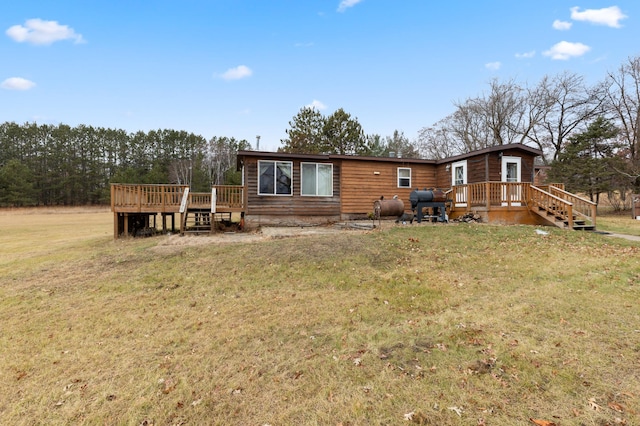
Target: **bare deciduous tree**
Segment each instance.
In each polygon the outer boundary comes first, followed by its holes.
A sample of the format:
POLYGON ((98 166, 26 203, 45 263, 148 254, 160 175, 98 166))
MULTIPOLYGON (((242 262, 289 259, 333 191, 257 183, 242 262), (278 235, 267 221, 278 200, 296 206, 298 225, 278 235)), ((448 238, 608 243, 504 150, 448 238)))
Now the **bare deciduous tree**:
POLYGON ((609 111, 615 119, 620 130, 619 136, 621 148, 618 154, 623 161, 624 169, 617 170, 619 174, 625 176, 634 187, 634 190, 640 192, 640 137, 637 133, 640 129, 640 57, 634 57, 623 63, 616 72, 610 72, 607 77, 607 104, 609 111))
POLYGON ((539 120, 533 127, 531 131, 527 136, 529 140, 544 152, 544 158, 547 163, 556 160, 568 136, 574 131, 584 129, 587 122, 598 114, 602 112, 604 98, 601 85, 591 88, 585 85, 583 77, 573 73, 566 72, 551 78, 545 76, 538 85, 535 92, 539 98, 539 105, 544 108, 538 112, 539 120))
POLYGON ((450 122, 452 115, 446 118, 439 121, 432 126, 422 128, 419 132, 417 140, 417 147, 422 158, 433 159, 443 159, 467 152, 464 145, 460 141, 451 131, 450 122))

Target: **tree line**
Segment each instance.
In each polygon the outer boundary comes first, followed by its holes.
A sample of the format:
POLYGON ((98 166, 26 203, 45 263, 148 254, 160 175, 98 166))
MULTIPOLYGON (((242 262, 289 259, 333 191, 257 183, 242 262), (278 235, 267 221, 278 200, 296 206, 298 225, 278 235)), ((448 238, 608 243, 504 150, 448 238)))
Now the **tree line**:
MULTIPOLYGON (((539 148, 543 153, 542 162, 550 167, 549 178, 565 183, 569 191, 587 193, 595 200, 603 192, 624 197, 630 191, 640 193, 640 57, 632 57, 598 83, 589 86, 582 76, 567 72, 543 78, 532 86, 512 80, 490 80, 486 93, 454 103, 454 112, 430 126, 422 127, 415 140, 409 140, 400 129, 387 136, 365 133, 357 119, 341 108, 326 117, 313 107, 304 107, 290 120, 286 138, 281 140, 280 152, 383 156, 391 155, 409 158, 441 159, 497 145, 520 143, 539 148)), ((214 184, 239 183, 241 178, 235 170, 236 151, 252 148, 247 141, 226 137, 205 138, 185 131, 168 130, 128 133, 122 130, 81 126, 22 124, 7 122, 0 125, 0 206, 101 204, 109 203, 109 183, 167 183, 190 184, 193 190, 206 191, 214 184)))
POLYGON ((128 133, 123 130, 99 128, 82 125, 75 127, 64 125, 39 125, 34 123, 18 124, 11 122, 0 123, 0 206, 30 206, 108 204, 110 200, 110 183, 130 183, 153 184, 167 183, 190 184, 193 190, 208 191, 213 184, 240 183, 240 177, 235 166, 237 151, 251 147, 246 141, 225 137, 217 137, 207 140, 201 136, 183 131, 168 130, 128 133))

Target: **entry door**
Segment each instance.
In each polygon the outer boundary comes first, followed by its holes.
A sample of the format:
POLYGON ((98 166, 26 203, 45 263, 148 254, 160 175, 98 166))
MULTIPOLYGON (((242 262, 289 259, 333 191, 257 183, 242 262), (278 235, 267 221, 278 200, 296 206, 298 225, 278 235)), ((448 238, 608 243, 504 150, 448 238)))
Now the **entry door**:
POLYGON ((459 207, 463 207, 467 205, 468 201, 467 196, 468 198, 467 179, 467 160, 456 162, 451 165, 452 181, 452 186, 460 186, 456 190, 455 206, 459 207))
MULTIPOLYGON (((521 183, 521 157, 502 156, 502 182, 509 183, 521 183)), ((522 187, 519 185, 503 185, 502 196, 502 205, 506 205, 510 204, 516 206, 520 206, 522 198, 522 187)))

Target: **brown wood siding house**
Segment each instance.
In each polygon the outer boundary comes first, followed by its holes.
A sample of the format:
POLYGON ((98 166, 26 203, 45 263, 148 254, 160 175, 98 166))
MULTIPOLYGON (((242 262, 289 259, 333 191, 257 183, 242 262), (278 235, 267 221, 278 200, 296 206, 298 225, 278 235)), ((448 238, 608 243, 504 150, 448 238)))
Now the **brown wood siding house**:
POLYGON ((316 220, 333 221, 340 220, 340 175, 341 171, 340 164, 333 163, 325 156, 288 154, 245 151, 239 153, 239 160, 244 168, 243 178, 246 189, 245 218, 258 224, 285 222, 289 224, 300 218, 303 222, 316 220), (309 196, 301 194, 301 172, 303 164, 317 164, 330 166, 332 170, 331 181, 331 195, 309 196), (265 167, 280 164, 288 166, 291 173, 291 190, 280 194, 275 190, 273 194, 260 193, 260 166, 265 167))
POLYGON ((534 166, 535 158, 543 154, 540 150, 520 144, 512 144, 510 145, 496 146, 477 151, 467 154, 461 155, 438 161, 438 172, 439 178, 438 183, 440 187, 451 187, 453 175, 449 170, 457 164, 466 164, 467 173, 465 183, 494 182, 506 181, 503 178, 503 167, 505 159, 519 159, 520 182, 533 182, 534 176, 534 166))
POLYGON ((376 157, 361 157, 355 158, 345 156, 336 160, 340 161, 343 171, 341 184, 342 192, 341 214, 343 219, 358 219, 372 211, 373 203, 381 197, 390 198, 396 196, 405 202, 405 210, 409 211, 411 207, 408 203, 410 192, 417 188, 434 188, 436 184, 436 171, 434 161, 376 157))
MULTIPOLYGON (((253 227, 263 225, 306 225, 365 218, 373 213, 374 203, 382 197, 391 198, 395 196, 403 201, 405 213, 416 214, 419 218, 426 212, 432 220, 455 219, 468 214, 479 215, 483 222, 507 224, 540 224, 580 230, 594 230, 596 225, 596 204, 566 191, 561 183, 540 184, 541 166, 534 161, 543 153, 539 150, 518 143, 493 147, 441 160, 431 160, 388 157, 367 157, 340 155, 314 155, 249 151, 238 151, 238 169, 242 171, 243 185, 214 185, 209 193, 192 193, 186 185, 155 185, 111 184, 111 199, 114 216, 114 239, 121 235, 136 235, 138 231, 146 232, 155 229, 155 217, 161 213, 163 222, 162 230, 167 229, 166 218, 171 216, 171 229, 175 229, 174 216, 180 213, 180 233, 214 232, 216 223, 232 222, 232 215, 239 216, 241 226, 253 227), (446 201, 431 201, 433 193, 411 193, 415 190, 438 189, 445 191, 446 201), (411 210, 411 195, 425 197, 411 210), (443 206, 448 217, 439 213, 443 206)), ((386 214, 399 215, 403 208, 383 210, 386 214)), ((399 201, 384 204, 397 206, 399 201)))
POLYGON ((509 160, 517 163, 517 176, 512 178, 522 182, 532 182, 534 159, 542 153, 534 148, 518 144, 512 144, 487 148, 482 150, 441 160, 431 160, 388 157, 367 157, 340 155, 316 155, 247 151, 239 151, 238 156, 238 167, 243 169, 246 202, 245 207, 247 221, 256 224, 319 222, 366 218, 373 210, 373 203, 382 196, 386 198, 396 195, 405 203, 405 211, 410 212, 409 195, 413 189, 449 189, 455 184, 495 181, 504 181, 505 165, 509 160), (272 178, 278 180, 274 173, 279 173, 284 183, 279 190, 270 184, 272 178), (321 169, 325 172, 322 176, 323 184, 318 179, 315 190, 323 192, 314 194, 309 176, 320 179, 321 169), (331 192, 327 190, 328 178, 326 173, 331 168, 331 192), (462 180, 454 182, 456 176, 462 180))

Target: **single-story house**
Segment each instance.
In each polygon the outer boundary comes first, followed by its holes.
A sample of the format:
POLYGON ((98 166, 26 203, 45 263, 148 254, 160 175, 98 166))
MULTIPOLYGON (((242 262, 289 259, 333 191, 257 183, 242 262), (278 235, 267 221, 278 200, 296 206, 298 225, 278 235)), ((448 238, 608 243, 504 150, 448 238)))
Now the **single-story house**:
MULTIPOLYGON (((391 157, 371 157, 329 154, 317 155, 251 151, 238 151, 238 168, 242 170, 246 195, 245 221, 257 224, 352 220, 365 218, 373 211, 373 203, 381 197, 397 197, 405 202, 406 210, 410 212, 409 196, 413 189, 439 188, 448 190, 453 187, 484 182, 534 182, 534 159, 542 154, 540 150, 520 144, 513 144, 493 147, 441 160, 431 160, 391 157)), ((458 205, 465 201, 458 194, 458 205)))
POLYGON ((192 193, 187 185, 137 185, 111 184, 111 201, 114 214, 114 237, 154 229, 157 214, 162 214, 163 229, 167 229, 166 220, 170 217, 172 230, 175 226, 175 215, 180 212, 180 232, 214 232, 216 222, 231 221, 239 216, 243 226, 317 224, 371 218, 375 203, 382 198, 403 200, 405 214, 415 214, 410 198, 414 190, 438 189, 446 195, 446 218, 452 219, 472 213, 486 222, 509 224, 542 224, 574 229, 595 229, 596 207, 594 203, 565 191, 562 184, 549 184, 540 181, 540 168, 535 161, 543 152, 520 143, 492 147, 440 160, 324 154, 301 154, 244 150, 237 153, 237 168, 242 171, 242 186, 214 185, 210 193, 192 193))

